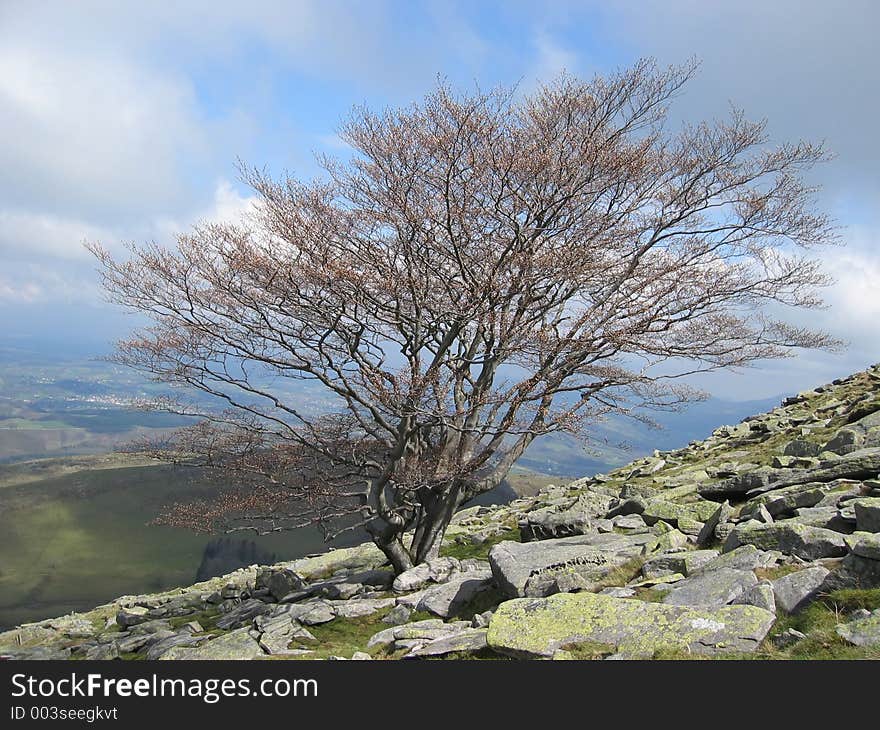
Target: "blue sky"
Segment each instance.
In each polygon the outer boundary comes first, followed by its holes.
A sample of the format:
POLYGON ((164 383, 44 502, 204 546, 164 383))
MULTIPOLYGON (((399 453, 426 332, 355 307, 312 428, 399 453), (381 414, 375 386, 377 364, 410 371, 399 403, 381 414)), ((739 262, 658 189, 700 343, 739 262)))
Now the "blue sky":
POLYGON ((822 253, 823 263, 839 283, 827 293, 829 310, 792 317, 829 330, 851 343, 842 354, 807 353, 789 361, 762 364, 743 373, 714 375, 697 382, 722 398, 757 398, 815 385, 880 360, 880 254, 877 243, 880 230, 880 143, 875 129, 880 103, 880 69, 873 46, 880 13, 876 2, 712 2, 692 0, 629 2, 270 2, 24 2, 0 1, 0 215, 0 341, 17 342, 33 337, 82 350, 101 349, 131 323, 102 302, 93 265, 80 244, 97 239, 113 250, 126 241, 173 241, 173 236, 199 219, 234 217, 247 205, 248 191, 235 183, 235 159, 303 176, 315 175, 314 152, 346 155, 335 134, 336 125, 354 103, 378 108, 409 103, 424 93, 440 73, 459 86, 519 83, 524 92, 563 69, 582 75, 605 72, 650 55, 667 64, 699 56, 702 70, 673 108, 673 119, 695 121, 724 114, 731 100, 753 117, 767 117, 773 139, 825 139, 837 158, 816 174, 823 206, 844 223, 847 247, 822 253))

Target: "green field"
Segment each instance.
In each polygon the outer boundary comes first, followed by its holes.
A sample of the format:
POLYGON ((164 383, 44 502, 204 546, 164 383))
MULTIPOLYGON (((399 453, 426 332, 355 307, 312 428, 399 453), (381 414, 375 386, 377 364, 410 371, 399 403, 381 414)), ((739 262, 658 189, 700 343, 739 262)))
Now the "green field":
MULTIPOLYGON (((80 469, 57 477, 53 472, 64 471, 56 459, 51 462, 31 462, 50 472, 48 477, 20 484, 28 474, 21 464, 16 466, 17 472, 0 491, 0 628, 88 608, 124 594, 158 591, 193 583, 206 545, 213 537, 175 528, 147 525, 164 504, 181 499, 208 495, 216 488, 194 480, 190 474, 165 465, 122 468, 80 469)), ((279 559, 292 558, 327 548, 318 530, 310 529, 252 538, 260 548, 276 554, 279 559)), ((0 484, 3 478, 6 467, 0 470, 0 484)))

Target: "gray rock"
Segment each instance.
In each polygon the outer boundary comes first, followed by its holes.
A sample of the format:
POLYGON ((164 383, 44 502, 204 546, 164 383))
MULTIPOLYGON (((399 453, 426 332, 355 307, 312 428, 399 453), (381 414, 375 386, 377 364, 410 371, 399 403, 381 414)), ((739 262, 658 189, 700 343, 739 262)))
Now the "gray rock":
POLYGON ((783 454, 787 456, 798 457, 817 457, 821 450, 821 445, 807 441, 803 439, 797 439, 788 443, 783 450, 783 454))
POLYGON ((644 547, 655 544, 657 538, 649 534, 624 535, 610 533, 589 535, 526 543, 502 542, 492 548, 489 554, 489 560, 496 583, 507 595, 512 597, 542 593, 546 595, 560 590, 559 582, 580 581, 579 587, 585 587, 602 578, 619 565, 641 554, 644 547))
POLYGON ((217 620, 216 627, 225 630, 248 625, 259 615, 267 613, 271 610, 271 606, 257 599, 247 599, 217 620))
POLYGON ((124 630, 130 627, 150 620, 148 608, 141 606, 133 606, 120 610, 116 615, 116 623, 124 630))
POLYGON ((491 620, 487 637, 489 647, 496 651, 521 657, 552 657, 557 650, 583 642, 607 645, 610 650, 644 656, 661 649, 675 649, 692 653, 711 654, 726 652, 747 652, 755 650, 767 634, 776 619, 772 613, 753 606, 739 605, 710 609, 691 606, 668 605, 587 593, 559 594, 545 598, 511 600, 501 604, 491 620))
POLYGON ((670 605, 681 605, 717 607, 732 603, 746 591, 757 583, 757 579, 752 571, 727 568, 700 573, 677 583, 663 599, 663 603, 670 605))
POLYGON ((827 569, 821 566, 815 566, 789 574, 777 579, 772 582, 774 596, 777 606, 787 613, 793 613, 807 605, 818 593, 823 585, 825 580, 829 573, 827 569))
POLYGON ((744 545, 721 555, 704 565, 698 572, 707 572, 727 568, 742 570, 754 570, 758 568, 770 567, 776 563, 781 554, 776 552, 760 550, 753 545, 744 545))
POLYGON ((728 501, 726 499, 705 522, 703 527, 697 537, 696 545, 705 545, 715 538, 717 529, 722 525, 728 523, 732 514, 732 509, 728 501))
POLYGON ((880 609, 872 613, 869 617, 859 618, 837 626, 836 633, 842 638, 849 643, 858 646, 880 646, 880 609))
POLYGON ((466 629, 446 637, 438 638, 410 651, 404 658, 411 658, 439 656, 465 652, 470 653, 480 651, 487 648, 488 644, 486 639, 487 629, 466 629))
POLYGON ((434 586, 426 590, 418 604, 418 610, 426 611, 443 618, 447 618, 456 615, 472 602, 479 594, 494 588, 494 582, 491 570, 486 569, 481 571, 471 571, 459 574, 444 584, 434 586))
POLYGON ((843 535, 826 529, 785 522, 777 522, 772 524, 737 525, 726 540, 723 551, 728 552, 742 545, 750 544, 765 550, 778 550, 784 554, 793 555, 806 560, 844 556, 847 551, 843 535))
POLYGON ((693 550, 664 554, 650 559, 642 566, 642 574, 648 578, 660 576, 672 573, 680 573, 685 576, 691 575, 718 557, 719 553, 714 550, 693 550))
POLYGON ((776 614, 776 606, 775 597, 772 584, 768 581, 761 581, 747 590, 740 596, 733 601, 733 604, 750 605, 758 607, 776 614))
POLYGON ((394 626, 400 625, 408 622, 413 612, 413 609, 406 606, 398 604, 382 619, 382 622, 394 626))
POLYGON ((642 529, 646 527, 646 523, 640 514, 630 514, 628 515, 620 515, 614 518, 612 521, 613 526, 620 529, 642 529))
POLYGON ((251 636, 249 628, 241 628, 209 640, 195 647, 177 646, 163 653, 159 658, 163 660, 181 659, 192 660, 245 660, 257 658, 265 654, 258 642, 251 636))
POLYGON ((302 589, 305 585, 301 577, 288 568, 283 568, 280 570, 273 571, 266 582, 266 587, 273 598, 278 601, 291 593, 302 589))
POLYGON ((864 497, 852 501, 854 507, 856 520, 856 530, 875 533, 880 532, 880 498, 876 497, 864 497))

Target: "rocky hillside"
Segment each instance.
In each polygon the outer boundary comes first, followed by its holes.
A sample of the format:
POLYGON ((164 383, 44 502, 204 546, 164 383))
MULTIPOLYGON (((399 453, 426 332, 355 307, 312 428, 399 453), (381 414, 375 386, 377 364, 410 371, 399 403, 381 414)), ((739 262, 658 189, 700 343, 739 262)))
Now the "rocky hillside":
POLYGON ((659 452, 614 471, 542 490, 538 495, 499 507, 473 507, 457 514, 440 557, 394 578, 379 552, 370 544, 267 567, 255 566, 168 593, 123 597, 89 612, 26 625, 0 635, 0 655, 16 658, 174 659, 423 658, 675 658, 725 655, 746 658, 880 658, 880 365, 866 371, 790 398, 774 410, 716 430, 710 438, 675 451, 659 452))

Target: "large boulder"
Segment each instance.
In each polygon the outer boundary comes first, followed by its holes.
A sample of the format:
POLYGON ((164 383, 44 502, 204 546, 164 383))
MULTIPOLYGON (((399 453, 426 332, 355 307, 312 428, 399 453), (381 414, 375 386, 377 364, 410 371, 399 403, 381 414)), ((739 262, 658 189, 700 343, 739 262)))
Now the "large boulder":
POLYGON ((815 566, 788 574, 772 582, 774 596, 776 605, 787 613, 793 613, 807 604, 818 594, 830 572, 822 566, 815 566))
POLYGON ((655 544, 657 539, 654 535, 623 535, 607 533, 587 535, 525 543, 504 541, 493 547, 489 554, 489 562, 497 585, 509 596, 547 595, 566 590, 585 589, 610 573, 614 568, 639 555, 645 546, 655 544))
POLYGON ((876 497, 866 497, 853 500, 852 505, 854 506, 856 521, 856 530, 874 533, 880 532, 880 498, 876 497))
POLYGON ((564 508, 554 507, 546 507, 529 512, 519 523, 522 541, 540 540, 585 534, 591 530, 593 521, 602 516, 608 511, 613 498, 607 495, 589 492, 579 496, 575 502, 564 508))
POLYGON ((487 568, 482 570, 476 570, 458 574, 445 583, 431 587, 424 592, 417 605, 418 610, 425 611, 444 618, 448 618, 456 615, 472 602, 479 594, 494 588, 494 582, 491 570, 487 568))
POLYGON ((681 550, 683 551, 662 554, 647 561, 642 567, 642 573, 645 577, 650 578, 661 576, 673 573, 680 573, 685 576, 691 575, 718 557, 719 553, 715 550, 681 550))
POLYGON ((686 503, 674 502, 660 499, 656 499, 648 502, 641 516, 647 524, 652 525, 661 520, 668 523, 677 525, 680 518, 685 518, 695 521, 704 523, 712 517, 719 507, 716 503, 705 500, 686 503))
POLYGON ((501 604, 493 615, 489 625, 487 640, 490 647, 497 651, 525 658, 552 657, 558 650, 581 643, 608 645, 608 650, 648 657, 658 650, 669 649, 702 654, 754 651, 767 634, 775 620, 774 614, 761 608, 743 605, 709 609, 690 606, 674 606, 588 593, 573 594, 559 594, 545 598, 512 600, 501 604))
POLYGON ((847 552, 844 535, 827 529, 814 527, 788 522, 777 522, 770 524, 758 523, 754 524, 746 523, 736 526, 726 540, 723 550, 728 552, 743 545, 752 545, 764 550, 777 550, 788 555, 793 555, 806 560, 844 556, 847 552))
POLYGON ((758 582, 753 571, 728 568, 722 568, 714 571, 705 571, 677 583, 667 594, 663 600, 664 604, 716 607, 730 604, 758 582))

